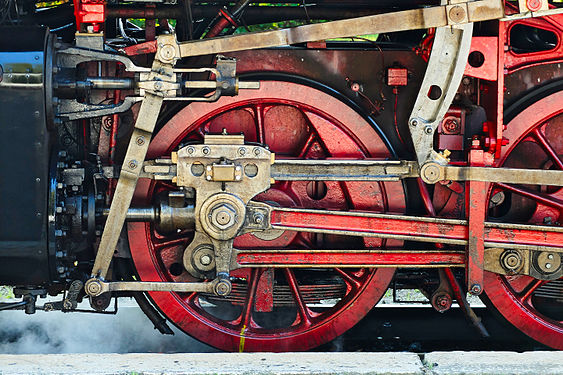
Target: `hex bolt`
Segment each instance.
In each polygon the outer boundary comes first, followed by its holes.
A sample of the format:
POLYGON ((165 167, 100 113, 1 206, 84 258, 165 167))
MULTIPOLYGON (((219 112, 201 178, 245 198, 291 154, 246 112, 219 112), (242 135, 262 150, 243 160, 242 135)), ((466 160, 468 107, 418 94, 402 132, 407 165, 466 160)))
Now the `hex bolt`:
POLYGON ((265 219, 263 214, 258 212, 253 215, 253 219, 254 223, 258 224, 262 224, 264 222, 264 218, 265 219))
POLYGON ((241 146, 238 150, 238 152, 240 156, 244 156, 246 153, 246 148, 242 147, 241 146))
POLYGON ((202 148, 202 151, 204 155, 208 155, 210 152, 210 148, 206 146, 202 148))
POLYGON ((138 136, 140 137, 137 137, 136 141, 137 145, 141 146, 144 145, 145 141, 145 138, 142 136, 138 136))
POLYGON ((410 125, 414 127, 416 127, 418 125, 418 121, 416 119, 412 119, 410 122, 410 125))
POLYGON ((432 126, 428 125, 424 128, 425 133, 429 135, 432 134, 433 134, 434 130, 432 126))
POLYGON ((188 154, 194 154, 195 152, 195 148, 193 146, 189 146, 187 149, 188 154))
POLYGON ((253 150, 253 151, 255 155, 255 156, 259 156, 261 153, 261 149, 259 147, 255 147, 253 150))
POLYGON ((482 289, 481 285, 477 284, 473 284, 471 287, 471 294, 476 295, 477 295, 481 294, 482 290, 482 289))
POLYGON ((128 167, 133 170, 137 168, 137 164, 138 165, 136 160, 132 160, 128 163, 128 167))

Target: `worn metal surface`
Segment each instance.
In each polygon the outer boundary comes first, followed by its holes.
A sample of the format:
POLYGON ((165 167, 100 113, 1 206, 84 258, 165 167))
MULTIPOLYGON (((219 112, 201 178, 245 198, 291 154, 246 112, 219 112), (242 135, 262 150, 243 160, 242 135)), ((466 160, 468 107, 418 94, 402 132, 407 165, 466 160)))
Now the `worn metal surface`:
POLYGON ((465 254, 461 251, 435 251, 415 250, 405 251, 383 250, 245 250, 235 250, 234 254, 236 262, 235 267, 255 267, 308 268, 338 267, 346 268, 369 267, 412 267, 437 268, 464 267, 466 262, 465 254))
POLYGON ((346 20, 335 21, 319 24, 310 24, 293 28, 231 36, 190 42, 181 43, 179 49, 179 56, 184 57, 231 52, 252 49, 273 47, 343 37, 350 37, 368 34, 392 32, 460 24, 500 18, 504 16, 503 5, 501 1, 494 0, 490 1, 483 0, 460 4, 464 17, 450 17, 450 7, 444 6, 438 6, 362 17, 346 20))
POLYGON ((388 181, 396 181, 403 178, 418 176, 418 167, 417 163, 403 160, 399 161, 365 160, 290 160, 277 159, 272 166, 271 177, 274 181, 388 181))
POLYGON ((421 165, 431 161, 442 165, 447 164, 447 158, 434 151, 433 146, 434 134, 452 102, 460 84, 465 70, 465 65, 470 49, 473 24, 469 23, 461 26, 437 28, 425 76, 412 112, 409 118, 409 128, 417 159, 421 165))
MULTIPOLYGON (((113 198, 109 213, 91 274, 93 278, 105 278, 107 274, 127 213, 142 167, 163 100, 163 96, 158 92, 160 87, 155 85, 153 92, 146 91, 129 144, 120 175, 113 198)), ((164 64, 155 58, 150 75, 151 79, 167 80, 174 79, 174 74, 170 65, 164 64)))
POLYGON ((173 283, 153 282, 131 281, 117 281, 107 282, 99 280, 91 279, 86 282, 84 287, 89 296, 96 297, 108 292, 129 291, 142 292, 159 291, 185 293, 192 292, 202 292, 213 293, 216 282, 205 282, 173 283))
MULTIPOLYGON (((434 242, 438 241, 445 244, 464 245, 468 243, 466 220, 418 217, 361 212, 297 209, 274 207, 261 203, 252 203, 252 205, 263 208, 269 211, 270 218, 268 223, 270 228, 277 229, 371 237, 390 238, 428 242, 434 242)), ((535 225, 525 225, 484 222, 484 246, 505 248, 522 246, 531 249, 560 249, 563 242, 563 229, 559 227, 551 227, 535 225)))

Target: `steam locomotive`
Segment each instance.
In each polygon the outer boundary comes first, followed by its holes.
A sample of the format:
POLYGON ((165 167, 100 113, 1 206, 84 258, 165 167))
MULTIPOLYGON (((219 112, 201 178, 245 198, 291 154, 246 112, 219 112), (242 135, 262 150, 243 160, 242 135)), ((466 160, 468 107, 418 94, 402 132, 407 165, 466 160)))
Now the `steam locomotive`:
POLYGON ((0 304, 0 309, 79 311, 78 303, 89 299, 92 312, 107 312, 113 299, 132 296, 160 332, 171 333, 169 322, 203 342, 226 351, 296 351, 312 349, 344 333, 367 314, 390 288, 418 288, 437 311, 447 311, 455 300, 477 328, 486 333, 466 300, 467 293, 480 296, 490 309, 530 337, 552 348, 563 349, 563 67, 563 3, 549 0, 437 0, 279 2, 171 0, 55 0, 2 0, 0 7, 0 218, 0 284, 13 286, 18 302, 0 304), (60 296, 53 302, 37 305, 40 296, 60 296))

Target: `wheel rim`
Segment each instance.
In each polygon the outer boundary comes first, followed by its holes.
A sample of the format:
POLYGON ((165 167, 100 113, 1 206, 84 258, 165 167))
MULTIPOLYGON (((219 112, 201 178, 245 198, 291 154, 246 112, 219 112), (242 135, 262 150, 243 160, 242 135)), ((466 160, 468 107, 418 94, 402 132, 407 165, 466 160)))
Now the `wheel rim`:
MULTIPOLYGON (((527 335, 544 344, 559 349, 563 349, 563 279, 551 281, 542 281, 526 276, 506 276, 485 272, 485 290, 488 298, 499 312, 511 323, 527 335)), ((499 165, 516 168, 524 168, 563 169, 563 110, 561 106, 563 99, 563 92, 558 92, 536 102, 517 115, 507 126, 506 135, 511 141, 511 146, 502 153, 499 165)), ((516 185, 496 184, 489 189, 489 199, 500 192, 503 200, 502 204, 489 210, 489 218, 536 224, 548 223, 557 224, 563 220, 563 191, 562 187, 538 188, 516 185)))
MULTIPOLYGON (((385 292, 394 274, 394 269, 338 269, 315 271, 253 269, 234 271, 233 292, 226 302, 201 294, 185 294, 154 292, 149 294, 161 311, 183 331, 208 344, 227 351, 289 351, 306 350, 328 342, 354 325, 373 307, 385 292), (334 304, 324 310, 314 307, 328 296, 334 298, 334 304), (209 309, 209 304, 220 305, 209 309)), ((245 132, 245 140, 267 144, 277 157, 323 158, 328 157, 390 157, 389 151, 374 129, 358 114, 333 97, 315 89, 295 83, 264 81, 259 91, 248 90, 234 98, 223 98, 215 104, 192 104, 181 111, 156 135, 149 150, 149 159, 168 154, 182 141, 200 139, 205 131, 217 133, 226 128, 229 133, 245 132)), ((326 209, 366 209, 384 212, 404 212, 405 205, 402 184, 394 182, 387 183, 317 183, 294 182, 277 184, 255 199, 286 206, 326 209)), ((140 278, 149 281, 171 280, 178 281, 194 280, 186 272, 171 274, 171 265, 178 262, 190 238, 185 233, 164 237, 155 232, 150 224, 130 223, 129 238, 133 260, 140 278)), ((260 238, 248 234, 235 239, 235 247, 306 248, 318 247, 329 248, 351 246, 340 237, 284 232, 260 238)), ((157 191, 172 188, 165 184, 140 181, 135 197, 137 203, 147 203, 157 191)), ((361 247, 401 246, 398 242, 367 239, 359 242, 361 247)))

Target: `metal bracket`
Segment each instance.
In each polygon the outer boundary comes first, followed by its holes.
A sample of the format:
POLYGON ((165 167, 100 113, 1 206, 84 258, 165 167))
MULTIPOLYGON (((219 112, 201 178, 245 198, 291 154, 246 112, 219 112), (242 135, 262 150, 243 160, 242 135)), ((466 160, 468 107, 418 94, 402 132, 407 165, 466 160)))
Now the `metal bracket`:
POLYGON ((156 291, 179 292, 195 292, 214 293, 214 288, 219 282, 218 280, 211 282, 205 282, 199 283, 193 282, 172 283, 174 282, 153 282, 131 281, 107 282, 100 279, 89 279, 85 285, 85 290, 88 295, 92 297, 96 297, 108 292, 126 291, 143 292, 156 291))
POLYGON ((452 102, 462 79, 471 45, 473 23, 461 25, 437 28, 425 76, 412 112, 409 118, 409 127, 418 162, 422 166, 428 162, 435 162, 441 165, 447 164, 447 158, 433 150, 434 133, 452 102))
MULTIPOLYGON (((133 132, 130 140, 117 185, 94 264, 91 275, 93 279, 103 280, 106 276, 119 238, 120 233, 126 218, 128 208, 132 199, 147 151, 149 144, 160 110, 163 100, 162 94, 157 91, 152 92, 146 91, 133 132)), ((171 64, 154 59, 150 78, 165 81, 173 80, 174 74, 171 64)))

